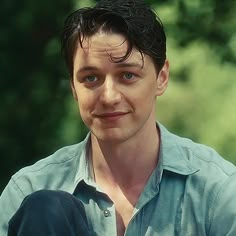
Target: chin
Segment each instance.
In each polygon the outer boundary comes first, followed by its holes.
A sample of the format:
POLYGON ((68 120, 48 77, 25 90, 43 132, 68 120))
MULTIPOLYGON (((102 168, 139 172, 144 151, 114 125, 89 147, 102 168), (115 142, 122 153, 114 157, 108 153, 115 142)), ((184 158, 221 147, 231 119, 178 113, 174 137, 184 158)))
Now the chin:
POLYGON ((117 130, 103 130, 99 132, 94 131, 94 133, 92 130, 93 135, 95 136, 97 140, 104 142, 111 143, 121 143, 129 139, 129 135, 126 134, 117 130))

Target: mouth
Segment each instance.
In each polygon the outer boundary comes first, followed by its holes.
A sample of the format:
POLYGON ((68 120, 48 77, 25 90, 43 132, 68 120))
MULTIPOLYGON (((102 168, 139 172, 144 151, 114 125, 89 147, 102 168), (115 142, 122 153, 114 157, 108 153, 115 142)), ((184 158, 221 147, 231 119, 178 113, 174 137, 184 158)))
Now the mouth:
POLYGON ((109 121, 114 121, 119 119, 123 117, 129 113, 127 112, 107 112, 109 113, 104 113, 96 114, 95 116, 98 118, 103 119, 109 121))

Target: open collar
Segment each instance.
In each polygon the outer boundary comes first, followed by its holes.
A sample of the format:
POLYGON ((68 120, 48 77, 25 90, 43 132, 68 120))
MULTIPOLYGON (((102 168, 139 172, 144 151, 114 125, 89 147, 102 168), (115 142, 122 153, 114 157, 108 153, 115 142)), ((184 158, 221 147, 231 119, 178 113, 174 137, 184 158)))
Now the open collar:
MULTIPOLYGON (((161 180, 162 172, 165 170, 173 172, 182 175, 190 175, 195 173, 199 171, 199 169, 195 167, 187 157, 186 153, 189 148, 189 140, 180 138, 177 136, 171 133, 161 124, 157 121, 157 126, 160 131, 160 143, 159 162, 156 171, 157 175, 154 182, 158 185, 161 180)), ((78 184, 83 181, 93 187, 97 188, 96 184, 93 177, 91 165, 90 144, 90 139, 91 133, 89 132, 84 140, 79 144, 80 150, 77 155, 78 163, 76 168, 77 170, 74 181, 74 191, 78 184)))
POLYGON ((178 174, 185 175, 190 175, 195 173, 200 170, 199 169, 195 167, 187 157, 187 153, 189 150, 191 141, 188 139, 181 138, 169 132, 164 126, 159 123, 156 124, 158 125, 160 132, 160 152, 159 156, 160 162, 160 166, 163 170, 167 170, 178 174))

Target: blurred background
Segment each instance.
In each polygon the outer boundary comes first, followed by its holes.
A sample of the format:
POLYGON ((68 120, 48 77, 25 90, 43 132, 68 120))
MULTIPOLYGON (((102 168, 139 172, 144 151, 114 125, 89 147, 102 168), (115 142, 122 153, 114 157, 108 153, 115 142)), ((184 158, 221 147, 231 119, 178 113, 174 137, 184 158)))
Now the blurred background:
MULTIPOLYGON (((92 5, 94 2, 90 0, 62 0, 52 1, 42 0, 38 1, 24 0, 20 1, 2 0, 0 10, 0 109, 0 193, 13 174, 21 168, 49 155, 61 147, 79 142, 88 133, 79 116, 78 108, 71 95, 68 76, 60 50, 60 34, 65 17, 71 12, 79 7, 92 5)), ((236 164, 236 52, 236 0, 197 0, 193 1, 185 0, 149 0, 148 2, 153 5, 164 24, 167 34, 168 56, 171 68, 171 79, 167 92, 157 100, 157 118, 170 130, 181 136, 185 136, 202 143, 212 146, 225 158, 236 164)))

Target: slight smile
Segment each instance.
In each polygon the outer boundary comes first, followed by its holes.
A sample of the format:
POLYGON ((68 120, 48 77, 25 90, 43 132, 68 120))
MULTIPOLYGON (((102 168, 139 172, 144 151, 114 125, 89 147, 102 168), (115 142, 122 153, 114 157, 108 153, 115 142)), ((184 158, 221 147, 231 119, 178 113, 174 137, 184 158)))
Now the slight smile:
POLYGON ((98 118, 103 119, 109 121, 115 121, 128 114, 130 112, 107 112, 109 113, 104 113, 96 114, 95 116, 98 118))

